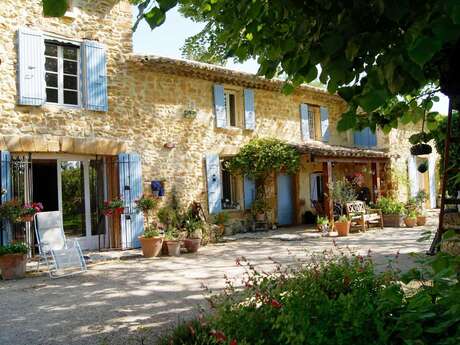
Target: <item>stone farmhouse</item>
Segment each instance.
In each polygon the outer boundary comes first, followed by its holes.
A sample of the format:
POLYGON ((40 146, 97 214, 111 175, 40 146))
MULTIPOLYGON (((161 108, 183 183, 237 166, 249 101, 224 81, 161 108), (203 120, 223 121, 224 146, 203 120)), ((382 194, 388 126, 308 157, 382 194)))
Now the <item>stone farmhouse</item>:
MULTIPOLYGON (((135 209, 134 201, 143 194, 158 193, 166 203, 174 193, 183 206, 197 200, 209 214, 227 210, 236 223, 243 219, 254 198, 255 184, 243 176, 234 176, 224 169, 222 163, 236 153, 243 144, 256 137, 275 137, 295 145, 302 155, 300 172, 294 176, 274 173, 267 188, 271 206, 270 221, 279 226, 301 224, 304 212, 314 209, 315 203, 327 208, 324 192, 328 181, 355 174, 362 176, 371 200, 393 192, 403 200, 423 189, 429 194, 427 207, 436 207, 436 159, 434 154, 423 158, 410 156, 408 139, 414 128, 393 129, 389 135, 369 131, 338 133, 335 124, 347 105, 340 97, 310 86, 302 86, 289 96, 281 93, 282 82, 206 64, 183 60, 132 54, 132 8, 127 1, 103 0, 98 1, 74 0, 63 18, 44 18, 40 0, 20 1, 5 0, 0 7, 0 138, 2 202, 16 198, 24 202, 41 201, 46 210, 60 210, 63 214, 66 235, 76 237, 84 249, 138 247, 138 235, 143 232, 143 218, 135 209), (121 216, 108 219, 100 213, 100 203, 118 197, 123 199, 125 210, 121 216), (416 171, 421 159, 429 162, 428 172, 422 175, 416 171)), ((28 223, 24 229, 4 225, 0 239, 2 243, 21 238, 33 243, 33 230, 28 223)))

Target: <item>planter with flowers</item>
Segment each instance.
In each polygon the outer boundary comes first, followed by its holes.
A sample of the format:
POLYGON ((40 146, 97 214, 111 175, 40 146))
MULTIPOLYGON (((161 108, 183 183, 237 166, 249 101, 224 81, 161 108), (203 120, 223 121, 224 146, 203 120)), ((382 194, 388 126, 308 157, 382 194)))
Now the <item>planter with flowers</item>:
POLYGON ((337 230, 338 236, 348 236, 350 229, 350 225, 351 223, 349 218, 345 215, 341 215, 336 222, 334 222, 335 229, 337 230))
POLYGON ((329 221, 327 217, 323 217, 319 216, 316 219, 317 230, 324 234, 329 232, 329 221))
POLYGON ((417 211, 415 210, 409 210, 406 214, 404 221, 405 225, 410 228, 415 227, 417 223, 417 211))
POLYGON ((119 215, 123 213, 124 211, 124 204, 123 200, 119 198, 116 198, 109 201, 104 201, 104 205, 102 211, 103 214, 107 216, 119 215))
POLYGON ((376 204, 376 208, 381 209, 383 216, 383 223, 385 227, 400 227, 403 220, 403 216, 405 208, 403 203, 400 202, 393 198, 389 197, 380 197, 376 204))
POLYGON ((164 242, 166 244, 167 248, 167 254, 170 256, 180 256, 180 250, 181 246, 180 235, 179 231, 175 228, 170 227, 166 229, 165 233, 164 242))
POLYGON ((187 238, 183 240, 184 246, 188 252, 193 253, 197 252, 200 247, 203 233, 203 227, 204 225, 201 219, 190 218, 185 220, 184 227, 187 233, 187 238))
POLYGON ((0 267, 2 278, 5 280, 21 278, 25 276, 26 268, 27 256, 28 248, 25 243, 13 243, 5 246, 0 246, 0 267))
POLYGON ((154 257, 160 254, 163 243, 163 238, 157 225, 158 224, 151 224, 150 219, 150 213, 157 207, 158 203, 158 199, 149 197, 142 196, 139 200, 136 200, 136 206, 137 210, 143 213, 145 221, 145 230, 143 235, 139 237, 144 258, 145 257, 154 257))
POLYGON ((20 221, 21 220, 22 212, 22 207, 20 203, 16 200, 15 199, 13 200, 7 201, 1 204, 0 207, 0 218, 6 220, 10 221, 12 223, 16 223, 20 221))
POLYGON ((42 211, 43 207, 42 203, 38 202, 33 202, 35 203, 30 203, 26 204, 22 207, 21 214, 21 218, 20 216, 21 221, 26 222, 31 222, 36 214, 42 211))

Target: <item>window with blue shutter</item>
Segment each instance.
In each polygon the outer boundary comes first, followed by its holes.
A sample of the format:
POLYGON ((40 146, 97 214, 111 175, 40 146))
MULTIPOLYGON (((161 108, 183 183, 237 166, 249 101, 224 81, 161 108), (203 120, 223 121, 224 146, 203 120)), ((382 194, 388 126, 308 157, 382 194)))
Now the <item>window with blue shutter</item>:
POLYGON ((28 28, 22 28, 18 30, 18 103, 24 105, 41 106, 46 102, 45 81, 45 47, 43 34, 40 31, 32 30, 28 28))
POLYGON ((244 89, 244 99, 245 121, 245 129, 251 130, 255 130, 256 122, 255 116, 254 97, 254 91, 251 89, 244 89))
POLYGON ((108 111, 107 80, 106 52, 104 45, 96 41, 84 41, 81 46, 81 50, 83 91, 83 103, 85 108, 96 111, 108 111))
MULTIPOLYGON (((1 203, 3 203, 12 200, 12 189, 11 166, 11 154, 7 151, 1 151, 0 159, 0 169, 1 191, 2 191, 1 198, 1 203)), ((9 220, 4 219, 0 221, 3 223, 0 231, 0 245, 4 245, 10 243, 12 239, 12 226, 9 220)))
POLYGON ((371 147, 375 147, 377 144, 376 134, 372 132, 370 128, 366 126, 363 130, 354 132, 354 144, 357 146, 371 148, 371 147))
POLYGON ((255 181, 247 176, 244 176, 244 181, 243 179, 244 187, 243 185, 244 191, 244 207, 245 209, 249 209, 251 208, 256 196, 256 186, 255 181))
POLYGON ((300 104, 300 112, 301 132, 301 136, 302 140, 306 140, 311 138, 310 135, 310 125, 309 112, 309 108, 307 104, 300 104))
POLYGON ((220 160, 218 154, 211 153, 207 154, 205 158, 207 182, 208 202, 208 210, 210 214, 219 213, 222 209, 222 187, 220 167, 220 160))
POLYGON ((325 142, 329 141, 330 132, 329 125, 329 112, 327 107, 320 106, 320 110, 321 130, 322 141, 326 141, 325 142))
POLYGON ((144 219, 143 214, 136 209, 136 200, 142 197, 143 191, 141 160, 140 155, 136 153, 121 153, 118 156, 120 195, 124 202, 125 211, 121 216, 121 233, 122 249, 140 247, 140 243, 138 237, 144 232, 144 219))
POLYGON ((216 84, 213 88, 214 102, 216 121, 216 127, 219 128, 223 128, 227 127, 227 123, 226 108, 225 102, 224 87, 221 85, 216 84))

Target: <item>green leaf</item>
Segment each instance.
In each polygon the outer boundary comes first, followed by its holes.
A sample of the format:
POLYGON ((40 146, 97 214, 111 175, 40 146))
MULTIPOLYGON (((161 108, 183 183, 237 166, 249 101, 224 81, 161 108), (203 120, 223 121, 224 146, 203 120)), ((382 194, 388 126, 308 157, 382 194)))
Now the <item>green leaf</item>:
POLYGON ((177 0, 157 0, 158 4, 159 4, 159 8, 166 12, 167 11, 176 6, 178 2, 177 0))
POLYGON ((43 0, 43 12, 44 16, 55 17, 61 17, 65 14, 68 9, 68 1, 66 0, 43 0))
POLYGON ((144 17, 151 29, 153 29, 163 24, 166 18, 165 11, 157 7, 153 7, 150 11, 144 14, 144 17))
POLYGON ((410 58, 419 65, 422 66, 427 62, 431 60, 436 53, 442 48, 442 43, 438 40, 436 38, 423 36, 417 39, 408 49, 408 53, 410 58))
POLYGON ((386 91, 382 89, 373 89, 356 98, 357 103, 362 107, 364 111, 369 112, 370 112, 376 109, 380 106, 384 104, 387 99, 388 95, 386 91))
POLYGON ((345 50, 345 55, 348 60, 351 61, 356 57, 360 47, 356 40, 352 39, 348 42, 346 49, 345 50))
POLYGON ((337 130, 341 132, 351 129, 353 129, 357 123, 357 117, 355 113, 351 111, 347 111, 349 112, 344 113, 340 119, 339 120, 337 126, 337 130))
POLYGON ((454 24, 460 24, 460 5, 455 5, 457 6, 454 6, 452 11, 451 13, 451 17, 454 24))
POLYGON ((339 87, 338 94, 347 102, 348 102, 352 99, 355 94, 355 88, 351 87, 341 87, 340 89, 339 87))
POLYGON ((309 83, 316 79, 318 72, 316 66, 312 65, 308 71, 307 75, 305 77, 305 82, 309 83))

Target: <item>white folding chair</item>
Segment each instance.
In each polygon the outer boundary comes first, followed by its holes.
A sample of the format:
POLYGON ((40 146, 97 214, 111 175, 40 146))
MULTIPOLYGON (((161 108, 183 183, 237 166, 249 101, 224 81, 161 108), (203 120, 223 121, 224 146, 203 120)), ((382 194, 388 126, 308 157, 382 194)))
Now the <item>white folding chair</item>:
POLYGON ((38 244, 40 257, 37 266, 37 272, 40 265, 40 261, 44 261, 48 267, 50 278, 56 278, 86 272, 87 269, 84 257, 80 247, 78 241, 70 239, 66 239, 63 227, 61 211, 51 211, 49 212, 43 212, 35 214, 35 231, 38 244))

